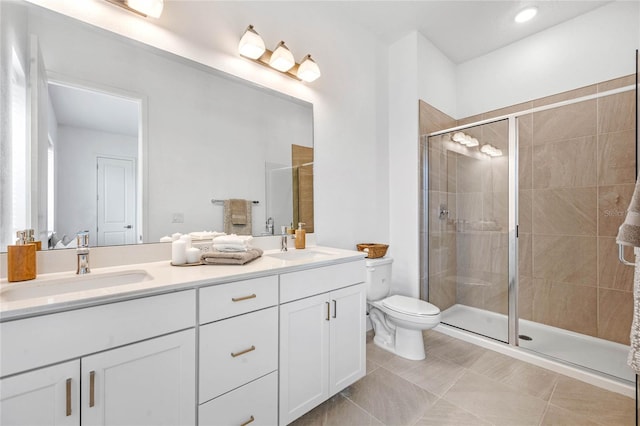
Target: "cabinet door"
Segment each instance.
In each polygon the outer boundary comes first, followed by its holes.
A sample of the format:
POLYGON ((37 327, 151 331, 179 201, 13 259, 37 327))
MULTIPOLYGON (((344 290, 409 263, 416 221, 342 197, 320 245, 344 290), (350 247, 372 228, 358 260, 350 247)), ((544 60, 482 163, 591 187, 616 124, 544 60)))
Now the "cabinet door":
POLYGON ((47 426, 56 425, 80 425, 79 402, 80 374, 80 361, 76 360, 36 370, 0 380, 0 422, 3 426, 24 425, 34 426, 39 425, 47 426))
POLYGON ((339 392, 364 376, 366 372, 365 340, 366 326, 366 305, 365 284, 360 284, 334 291, 330 293, 331 310, 330 333, 330 354, 329 397, 339 392))
POLYGON ((280 305, 280 419, 280 424, 287 424, 321 403, 328 398, 329 339, 330 307, 327 293, 280 305))
POLYGON ((195 331, 191 329, 126 346, 83 358, 81 362, 82 372, 82 425, 195 425, 196 400, 195 395, 195 331))

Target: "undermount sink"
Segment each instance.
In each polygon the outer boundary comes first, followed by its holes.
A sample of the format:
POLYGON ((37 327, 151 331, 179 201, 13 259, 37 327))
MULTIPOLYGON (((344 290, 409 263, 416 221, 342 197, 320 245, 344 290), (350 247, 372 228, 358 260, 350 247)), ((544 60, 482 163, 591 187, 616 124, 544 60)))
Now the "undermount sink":
POLYGON ((63 294, 114 287, 124 285, 138 283, 154 279, 145 270, 130 270, 118 272, 80 275, 75 275, 62 278, 37 280, 32 282, 22 282, 6 284, 0 293, 0 300, 8 302, 13 301, 52 296, 63 294))
POLYGON ((333 255, 333 253, 319 250, 315 249, 296 249, 294 250, 289 250, 284 252, 280 252, 265 254, 267 256, 282 260, 292 261, 305 260, 314 260, 326 258, 333 255))

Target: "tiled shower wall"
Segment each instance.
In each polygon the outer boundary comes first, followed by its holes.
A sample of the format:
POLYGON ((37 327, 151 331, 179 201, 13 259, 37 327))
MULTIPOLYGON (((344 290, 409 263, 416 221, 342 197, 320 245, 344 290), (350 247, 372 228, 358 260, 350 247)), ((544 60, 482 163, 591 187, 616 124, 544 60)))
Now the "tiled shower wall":
MULTIPOLYGON (((519 120, 519 313, 522 318, 622 343, 628 344, 633 302, 632 292, 633 268, 618 263, 615 237, 632 195, 635 181, 635 92, 629 91, 522 116, 519 120)), ((503 313, 507 310, 506 275, 506 237, 505 232, 469 230, 457 233, 455 221, 444 224, 438 217, 440 204, 446 203, 455 218, 475 219, 472 210, 465 212, 460 200, 471 199, 482 222, 494 221, 506 230, 506 219, 499 212, 506 212, 507 198, 501 196, 506 168, 486 167, 499 162, 470 162, 467 157, 447 151, 442 143, 430 143, 429 191, 429 203, 429 300, 444 310, 455 302, 503 313), (446 181, 439 173, 446 169, 446 181)), ((635 84, 635 76, 629 76, 457 121, 459 125, 635 84)))

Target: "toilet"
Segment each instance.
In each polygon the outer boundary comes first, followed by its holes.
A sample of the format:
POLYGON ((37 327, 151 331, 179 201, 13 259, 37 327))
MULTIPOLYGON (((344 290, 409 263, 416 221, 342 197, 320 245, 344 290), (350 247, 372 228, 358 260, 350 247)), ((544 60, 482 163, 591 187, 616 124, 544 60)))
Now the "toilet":
POLYGON ((425 358, 424 344, 422 331, 433 328, 440 323, 441 315, 439 308, 425 301, 415 298, 399 295, 389 296, 391 281, 391 271, 393 259, 389 257, 383 257, 374 259, 365 259, 367 273, 366 280, 367 299, 370 319, 375 333, 373 341, 378 346, 399 356, 412 360, 421 360, 425 358))

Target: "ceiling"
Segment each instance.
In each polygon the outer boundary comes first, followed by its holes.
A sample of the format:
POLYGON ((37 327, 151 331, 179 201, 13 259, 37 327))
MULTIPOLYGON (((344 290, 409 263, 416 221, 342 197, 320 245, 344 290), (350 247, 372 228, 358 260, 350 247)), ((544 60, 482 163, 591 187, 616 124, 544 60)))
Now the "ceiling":
POLYGON ((556 0, 536 1, 481 1, 446 1, 425 0, 421 1, 363 1, 335 2, 345 15, 377 36, 383 41, 389 43, 397 40, 415 29, 428 39, 451 60, 457 64, 473 59, 600 7, 612 1, 560 1, 556 0), (527 6, 535 6, 539 9, 537 16, 527 23, 519 24, 514 21, 515 15, 527 6))
MULTIPOLYGON (((324 0, 269 1, 165 0, 165 11, 157 23, 197 44, 207 45, 217 18, 246 24, 247 19, 256 24, 267 22, 276 27, 282 21, 295 21, 303 29, 309 19, 326 22, 341 22, 360 27, 371 33, 385 44, 391 43, 413 31, 419 31, 456 64, 475 58, 600 7, 613 1, 581 0, 546 0, 542 1, 514 0, 489 1, 481 0, 430 0, 396 1, 361 0, 354 1, 324 0), (536 6, 539 10, 538 14, 532 21, 522 24, 515 23, 513 17, 526 6, 536 6)), ((320 36, 330 37, 329 33, 320 36)))
POLYGON ((55 84, 49 84, 49 94, 58 125, 69 126, 94 130, 104 132, 122 134, 135 137, 138 135, 138 126, 139 106, 138 102, 110 95, 104 93, 55 84))

